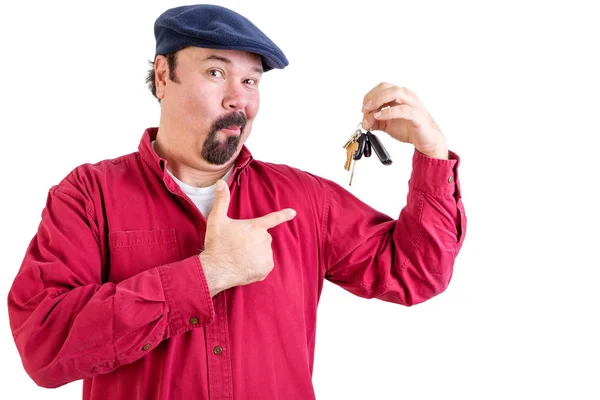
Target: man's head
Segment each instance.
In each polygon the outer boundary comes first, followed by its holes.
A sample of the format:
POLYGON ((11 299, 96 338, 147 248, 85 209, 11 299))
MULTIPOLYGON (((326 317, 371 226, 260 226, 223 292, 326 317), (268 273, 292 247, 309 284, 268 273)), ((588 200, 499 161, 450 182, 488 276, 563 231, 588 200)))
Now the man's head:
POLYGON ((173 55, 175 70, 171 70, 167 57, 158 56, 154 65, 157 98, 161 99, 161 124, 169 128, 164 131, 171 152, 187 164, 193 166, 195 157, 199 155, 208 163, 219 165, 226 163, 236 154, 249 135, 253 121, 258 111, 260 102, 259 85, 262 73, 262 68, 259 56, 253 53, 231 50, 217 50, 191 46, 183 49, 173 55))
POLYGON ((223 7, 211 5, 176 7, 166 11, 155 21, 156 55, 147 79, 150 89, 161 104, 161 144, 166 147, 170 154, 192 168, 201 169, 208 164, 223 165, 236 156, 250 133, 253 121, 259 109, 259 83, 263 73, 274 68, 283 68, 289 63, 279 48, 255 26, 244 17, 223 7))

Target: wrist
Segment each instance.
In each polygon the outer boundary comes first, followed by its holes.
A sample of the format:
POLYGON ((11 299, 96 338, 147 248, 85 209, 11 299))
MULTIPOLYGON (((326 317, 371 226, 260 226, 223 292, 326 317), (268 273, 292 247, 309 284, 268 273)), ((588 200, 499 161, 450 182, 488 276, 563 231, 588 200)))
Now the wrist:
POLYGON ((449 159, 448 149, 444 150, 443 150, 435 152, 431 154, 426 154, 428 157, 447 160, 449 159))
POLYGON ((419 149, 417 148, 418 151, 424 155, 431 158, 444 159, 446 160, 449 159, 449 155, 448 148, 446 145, 441 145, 432 149, 419 149))
POLYGON ((220 292, 229 288, 228 281, 222 272, 227 270, 221 267, 220 261, 215 256, 205 252, 202 252, 199 256, 200 260, 209 289, 211 298, 220 292))

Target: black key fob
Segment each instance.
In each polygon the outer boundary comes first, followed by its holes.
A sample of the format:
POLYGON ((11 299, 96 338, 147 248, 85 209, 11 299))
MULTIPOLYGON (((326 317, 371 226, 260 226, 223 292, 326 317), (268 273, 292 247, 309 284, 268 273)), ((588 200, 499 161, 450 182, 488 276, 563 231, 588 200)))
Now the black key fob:
POLYGON ((359 146, 357 150, 354 152, 353 157, 354 160, 359 160, 362 156, 364 152, 366 144, 367 136, 363 133, 360 137, 358 141, 359 146))
POLYGON ((367 131, 368 139, 375 153, 378 157, 382 164, 387 165, 392 164, 392 161, 388 153, 378 138, 373 134, 369 131, 367 131))
POLYGON ((371 144, 368 138, 368 135, 365 134, 365 142, 364 157, 370 157, 372 153, 372 149, 371 144))

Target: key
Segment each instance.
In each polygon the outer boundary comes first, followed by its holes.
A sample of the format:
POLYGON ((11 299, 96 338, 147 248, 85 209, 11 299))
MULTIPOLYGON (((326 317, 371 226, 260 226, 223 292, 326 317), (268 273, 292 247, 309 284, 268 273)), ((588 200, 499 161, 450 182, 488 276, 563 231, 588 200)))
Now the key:
POLYGON ((360 137, 362 134, 361 130, 359 129, 357 129, 357 130, 353 132, 350 138, 345 144, 343 147, 345 149, 353 142, 357 141, 360 137))
POLYGON ((353 156, 356 151, 358 150, 359 144, 357 141, 353 141, 348 145, 346 147, 347 154, 346 158, 346 162, 344 167, 346 171, 349 171, 353 160, 353 156))
POLYGON ((351 186, 353 178, 355 166, 357 162, 358 161, 354 159, 350 162, 352 162, 352 167, 350 179, 349 186, 351 186))
POLYGON ((387 165, 392 164, 392 161, 388 153, 378 138, 369 131, 367 131, 368 138, 376 155, 377 155, 382 164, 387 165))
POLYGON ((371 144, 368 138, 368 135, 365 134, 365 141, 366 143, 364 151, 364 157, 370 157, 372 153, 372 149, 371 144))
POLYGON ((360 138, 358 139, 358 143, 359 145, 357 151, 354 153, 353 158, 354 160, 358 160, 362 157, 365 150, 366 143, 367 139, 367 135, 365 134, 361 134, 360 138))
POLYGON ((350 179, 349 186, 351 186, 354 174, 355 166, 358 161, 362 156, 365 150, 367 139, 368 136, 365 134, 361 134, 361 135, 357 143, 358 143, 357 150, 353 153, 352 162, 352 169, 350 179))

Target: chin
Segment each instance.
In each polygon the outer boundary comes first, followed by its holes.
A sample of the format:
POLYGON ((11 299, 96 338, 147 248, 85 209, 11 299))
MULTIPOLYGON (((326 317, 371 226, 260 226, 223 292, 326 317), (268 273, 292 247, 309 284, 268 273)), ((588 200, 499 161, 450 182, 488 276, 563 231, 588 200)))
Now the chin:
POLYGON ((222 165, 231 161, 239 153, 240 145, 240 137, 230 137, 224 142, 216 140, 210 141, 206 141, 203 145, 201 151, 201 157, 210 164, 217 165, 222 165))

